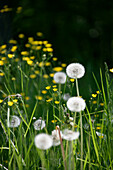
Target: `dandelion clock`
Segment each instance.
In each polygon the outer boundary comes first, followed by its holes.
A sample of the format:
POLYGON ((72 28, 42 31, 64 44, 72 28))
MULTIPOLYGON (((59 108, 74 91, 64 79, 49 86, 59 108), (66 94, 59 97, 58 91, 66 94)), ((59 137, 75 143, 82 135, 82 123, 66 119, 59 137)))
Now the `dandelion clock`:
POLYGON ((79 97, 73 97, 69 98, 69 100, 67 102, 67 106, 70 111, 77 112, 83 111, 85 109, 86 105, 85 101, 81 98, 79 97))
POLYGON ((74 79, 83 77, 85 73, 85 69, 83 65, 78 63, 72 63, 68 65, 66 69, 66 72, 69 77, 74 79))
POLYGON ((65 84, 66 80, 66 74, 63 72, 58 72, 54 74, 54 81, 57 83, 61 84, 65 84))

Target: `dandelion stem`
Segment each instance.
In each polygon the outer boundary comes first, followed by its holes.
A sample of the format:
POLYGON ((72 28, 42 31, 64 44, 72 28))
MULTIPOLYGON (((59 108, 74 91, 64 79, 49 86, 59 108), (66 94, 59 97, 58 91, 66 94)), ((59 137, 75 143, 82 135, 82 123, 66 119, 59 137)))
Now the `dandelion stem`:
POLYGON ((58 125, 57 127, 58 131, 61 145, 62 157, 63 155, 64 166, 65 170, 67 170, 67 168, 65 156, 64 149, 61 136, 60 131, 60 129, 58 125))

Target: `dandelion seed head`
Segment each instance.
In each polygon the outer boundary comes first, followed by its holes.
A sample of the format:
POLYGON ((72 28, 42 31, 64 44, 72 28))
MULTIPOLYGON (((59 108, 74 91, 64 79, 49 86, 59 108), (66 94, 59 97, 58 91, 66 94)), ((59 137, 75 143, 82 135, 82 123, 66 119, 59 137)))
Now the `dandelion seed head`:
POLYGON ((69 100, 67 102, 67 106, 70 111, 77 112, 83 111, 85 109, 86 105, 85 101, 81 98, 79 97, 73 97, 69 98, 69 100))
POLYGON ((20 121, 21 122, 19 117, 14 115, 12 117, 11 115, 9 122, 8 123, 8 127, 13 127, 11 128, 18 127, 20 125, 20 121))
POLYGON ((58 72, 54 74, 54 81, 57 83, 64 84, 66 81, 66 74, 63 72, 58 72))
POLYGON ((69 77, 74 79, 83 77, 85 73, 85 69, 84 66, 78 63, 73 63, 69 64, 66 68, 66 72, 69 77))
MULTIPOLYGON (((53 130, 52 132, 53 146, 57 146, 60 145, 60 141, 59 134, 58 130, 53 130)), ((62 138, 62 131, 60 131, 61 136, 62 138)))
POLYGON ((45 126, 45 121, 40 119, 39 119, 35 121, 33 125, 35 130, 42 130, 46 125, 45 126))
POLYGON ((63 132, 62 137, 64 139, 70 141, 78 139, 78 138, 80 134, 79 132, 75 132, 71 130, 67 129, 66 128, 63 132))
POLYGON ((68 93, 66 93, 62 96, 65 101, 66 101, 70 98, 70 94, 68 93))
POLYGON ((34 143, 35 141, 35 146, 40 149, 45 150, 50 148, 53 144, 53 140, 50 135, 42 133, 40 134, 36 136, 35 135, 34 143))

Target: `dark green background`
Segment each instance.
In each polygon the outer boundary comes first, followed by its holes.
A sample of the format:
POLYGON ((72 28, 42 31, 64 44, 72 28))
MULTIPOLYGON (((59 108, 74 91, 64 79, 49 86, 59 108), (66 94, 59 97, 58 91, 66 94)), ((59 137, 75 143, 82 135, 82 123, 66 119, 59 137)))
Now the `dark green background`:
POLYGON ((36 36, 36 32, 40 31, 44 33, 44 38, 53 44, 54 56, 59 58, 63 62, 71 63, 72 62, 77 62, 81 63, 85 66, 86 70, 86 74, 81 83, 84 89, 89 89, 92 93, 94 89, 91 86, 94 81, 92 77, 92 73, 93 71, 98 78, 99 81, 99 72, 100 66, 103 70, 105 61, 110 69, 113 65, 113 0, 106 1, 108 0, 59 0, 55 1, 49 0, 17 0, 15 1, 5 1, 1 3, 1 7, 6 4, 13 8, 13 12, 0 14, 0 18, 1 22, 0 27, 0 42, 7 42, 7 40, 13 37, 16 38, 19 33, 23 33, 27 36, 36 36), (21 5, 24 8, 20 14, 16 14, 16 8, 21 5))

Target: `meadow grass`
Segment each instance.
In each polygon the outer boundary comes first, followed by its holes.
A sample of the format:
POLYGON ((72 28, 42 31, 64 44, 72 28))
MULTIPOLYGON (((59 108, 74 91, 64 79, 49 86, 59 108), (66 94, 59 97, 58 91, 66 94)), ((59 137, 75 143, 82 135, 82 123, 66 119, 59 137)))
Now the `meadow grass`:
POLYGON ((75 96, 82 96, 79 92, 79 80, 70 78, 67 76, 65 84, 56 83, 53 77, 56 72, 66 72, 67 63, 63 63, 53 56, 53 49, 51 44, 44 40, 34 39, 33 37, 29 37, 27 42, 24 43, 24 36, 19 40, 20 44, 14 40, 10 40, 9 43, 0 46, 0 125, 0 168, 3 169, 13 170, 20 169, 30 170, 49 169, 65 169, 69 170, 82 169, 96 170, 113 169, 113 154, 112 150, 113 146, 113 112, 112 79, 110 78, 110 74, 106 64, 105 65, 105 74, 100 68, 100 80, 97 79, 93 72, 94 82, 97 86, 97 91, 93 93, 87 102, 86 100, 86 109, 79 113, 70 111, 67 107, 67 100, 63 99, 65 94, 69 93, 70 97, 75 96), (75 131, 79 131, 80 135, 78 139, 70 141, 60 138, 61 145, 53 146, 46 150, 39 149, 35 146, 34 139, 37 134, 45 133, 51 135, 52 131, 56 128, 57 125, 62 132, 65 129, 69 129, 75 131), (18 127, 11 127, 7 125, 13 115, 18 116, 21 121, 18 127), (33 127, 35 119, 45 120, 46 125, 43 129, 37 130, 33 127), (69 119, 71 116, 73 119, 69 119))

